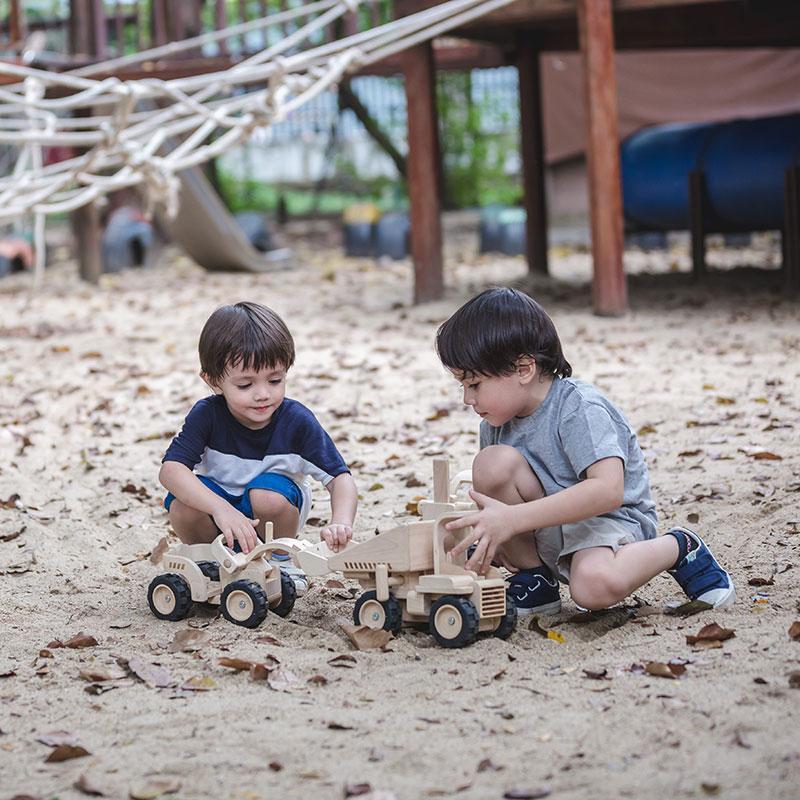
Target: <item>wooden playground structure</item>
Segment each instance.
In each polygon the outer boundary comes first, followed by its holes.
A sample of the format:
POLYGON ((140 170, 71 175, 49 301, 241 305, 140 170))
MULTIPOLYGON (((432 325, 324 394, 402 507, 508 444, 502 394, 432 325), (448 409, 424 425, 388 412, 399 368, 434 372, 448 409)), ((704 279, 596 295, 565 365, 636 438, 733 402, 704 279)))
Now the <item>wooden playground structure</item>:
MULTIPOLYGON (((362 66, 355 64, 343 73, 342 83, 359 74, 402 74, 405 79, 408 125, 407 181, 411 212, 411 248, 414 267, 414 301, 436 300, 443 294, 441 160, 435 99, 436 70, 515 64, 519 72, 520 137, 529 270, 543 274, 548 272, 548 236, 540 59, 544 52, 580 50, 583 61, 593 273, 593 306, 598 315, 624 314, 628 304, 623 262, 623 222, 614 55, 620 49, 798 47, 800 4, 787 0, 509 0, 493 5, 489 1, 465 23, 447 28, 443 38, 435 24, 397 51, 362 66)), ((105 75, 128 81, 156 78, 164 81, 228 70, 245 60, 258 35, 245 36, 255 3, 219 0, 172 3, 165 1, 104 3, 100 0, 69 0, 70 18, 52 23, 25 19, 21 0, 10 0, 8 21, 0 36, 20 48, 30 32, 48 24, 62 26, 71 54, 49 54, 48 69, 72 70, 122 54, 124 41, 134 41, 138 47, 165 47, 156 59, 108 70, 105 75), (170 55, 168 44, 200 35, 210 23, 217 30, 229 29, 229 37, 219 38, 216 55, 204 55, 199 48, 170 55)), ((318 44, 357 36, 363 31, 446 5, 428 0, 397 0, 355 7, 325 27, 318 44)), ((783 240, 786 286, 792 292, 800 287, 800 170, 787 171, 783 240)), ((82 263, 90 263, 100 221, 91 203, 75 213, 82 263)), ((704 238, 702 200, 694 202, 692 229, 697 272, 704 238)), ((294 7, 290 0, 260 1, 256 12, 264 16, 294 7)), ((0 84, 19 81, 17 76, 0 74, 0 84)), ((360 109, 352 92, 345 92, 358 116, 360 109)), ((260 46, 268 47, 266 32, 260 46)), ((284 34, 293 28, 287 21, 284 34)))

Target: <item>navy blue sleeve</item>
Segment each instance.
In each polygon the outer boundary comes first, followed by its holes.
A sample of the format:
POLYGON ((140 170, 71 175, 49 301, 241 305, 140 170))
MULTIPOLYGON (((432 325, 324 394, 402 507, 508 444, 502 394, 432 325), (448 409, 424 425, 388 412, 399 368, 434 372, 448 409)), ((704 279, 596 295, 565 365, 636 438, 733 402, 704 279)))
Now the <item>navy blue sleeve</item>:
POLYGON ((185 419, 182 429, 169 446, 161 462, 176 461, 192 469, 199 463, 211 437, 213 422, 213 410, 207 399, 195 404, 185 419))
POLYGON ((303 413, 299 416, 298 425, 294 439, 294 448, 296 453, 319 468, 332 478, 343 473, 349 473, 350 471, 328 433, 323 428, 312 412, 306 408, 302 406, 303 413))

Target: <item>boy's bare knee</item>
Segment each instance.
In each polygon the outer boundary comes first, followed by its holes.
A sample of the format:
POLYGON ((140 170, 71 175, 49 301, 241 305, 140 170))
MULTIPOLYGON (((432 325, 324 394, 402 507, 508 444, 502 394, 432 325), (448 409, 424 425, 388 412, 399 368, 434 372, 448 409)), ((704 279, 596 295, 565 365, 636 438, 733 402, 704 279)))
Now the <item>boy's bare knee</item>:
POLYGON ((260 519, 272 519, 287 514, 295 508, 286 497, 279 493, 268 490, 260 489, 252 489, 250 492, 250 501, 254 517, 260 519))
POLYGON ((479 452, 474 459, 472 468, 473 484, 478 492, 491 494, 491 489, 506 485, 521 465, 527 466, 527 463, 519 452, 514 448, 508 445, 490 445, 479 452))
POLYGON ((628 582, 615 571, 609 569, 603 565, 586 564, 576 569, 570 569, 570 591, 572 598, 578 605, 591 610, 596 610, 606 608, 624 599, 629 593, 628 582))

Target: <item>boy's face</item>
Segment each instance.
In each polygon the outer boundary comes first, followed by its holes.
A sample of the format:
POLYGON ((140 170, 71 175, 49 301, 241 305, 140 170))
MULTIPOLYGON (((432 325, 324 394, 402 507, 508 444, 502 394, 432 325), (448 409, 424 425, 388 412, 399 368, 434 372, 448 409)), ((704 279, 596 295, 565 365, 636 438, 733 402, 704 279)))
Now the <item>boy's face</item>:
POLYGON ((232 415, 243 425, 254 430, 261 429, 268 424, 273 414, 285 398, 286 369, 280 364, 257 371, 253 369, 244 369, 241 364, 230 365, 221 380, 215 383, 202 376, 216 394, 222 394, 232 415))
POLYGON ((463 400, 465 404, 471 406, 476 413, 494 427, 499 427, 513 418, 531 413, 533 409, 529 387, 535 374, 535 367, 532 361, 527 361, 523 364, 519 364, 516 372, 508 375, 493 376, 474 373, 469 373, 453 370, 452 373, 463 389, 463 400))

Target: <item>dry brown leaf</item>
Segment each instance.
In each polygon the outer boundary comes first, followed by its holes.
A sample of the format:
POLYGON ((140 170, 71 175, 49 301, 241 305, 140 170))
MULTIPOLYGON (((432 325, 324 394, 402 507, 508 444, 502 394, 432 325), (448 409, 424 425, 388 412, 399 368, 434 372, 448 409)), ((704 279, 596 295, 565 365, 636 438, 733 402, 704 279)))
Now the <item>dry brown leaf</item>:
POLYGON ((701 628, 696 635, 687 635, 686 640, 687 644, 694 645, 700 642, 709 641, 721 642, 734 637, 736 632, 732 629, 721 628, 716 622, 712 622, 701 628))
POLYGON ((99 665, 95 665, 82 668, 79 672, 79 676, 85 680, 91 683, 118 680, 126 677, 127 673, 117 668, 111 667, 106 667, 99 665))
POLYGON ((98 646, 97 640, 93 637, 82 632, 63 642, 63 647, 75 649, 98 646))
POLYGON ((393 637, 391 632, 381 629, 373 629, 363 625, 342 624, 341 627, 350 640, 358 650, 379 649, 383 649, 393 637))
POLYGON ((82 757, 90 755, 90 752, 80 745, 61 744, 54 748, 45 760, 46 763, 55 763, 82 757))
POLYGON ((218 661, 219 665, 238 671, 249 671, 254 665, 253 661, 231 657, 221 657, 218 661))
POLYGON ((796 670, 792 671, 788 674, 788 684, 790 688, 800 689, 800 671, 796 670))
POLYGON ((176 632, 175 636, 167 648, 169 652, 193 652, 199 650, 204 646, 210 642, 211 638, 209 631, 188 628, 176 632))
POLYGON ((341 667, 352 668, 357 663, 357 659, 353 656, 349 654, 340 654, 328 660, 328 664, 335 667, 341 667))
POLYGON ((270 669, 269 667, 262 663, 254 663, 250 668, 249 672, 251 680, 256 681, 265 680, 269 677, 270 669))
POLYGON ((503 795, 504 800, 540 800, 550 795, 552 790, 547 786, 532 788, 513 788, 506 791, 503 795))
POLYGON ((659 677, 674 679, 681 677, 686 673, 686 669, 684 665, 680 664, 668 664, 661 662, 656 662, 652 661, 645 664, 645 670, 648 674, 659 677))
POLYGON ((307 683, 317 686, 322 686, 328 684, 328 679, 323 675, 319 674, 315 674, 307 679, 307 683))
POLYGON ((789 627, 788 634, 791 639, 796 641, 800 640, 800 620, 793 622, 791 626, 789 627))
POLYGON ((155 565, 159 564, 162 559, 164 554, 168 551, 169 547, 168 539, 166 536, 161 538, 150 554, 150 562, 155 565))
POLYGON ((210 676, 193 676, 183 683, 180 688, 187 691, 208 691, 217 688, 217 684, 210 676))

